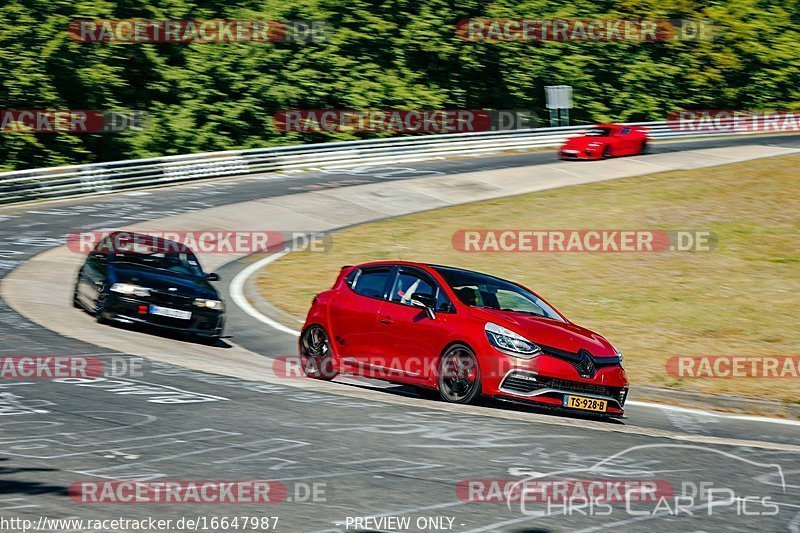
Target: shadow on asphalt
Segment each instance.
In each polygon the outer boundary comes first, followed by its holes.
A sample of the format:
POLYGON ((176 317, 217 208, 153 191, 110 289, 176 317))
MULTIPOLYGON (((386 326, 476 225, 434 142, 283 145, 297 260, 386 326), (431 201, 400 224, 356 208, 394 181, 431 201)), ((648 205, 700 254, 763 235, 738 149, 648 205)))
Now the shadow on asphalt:
MULTIPOLYGON (((29 495, 52 494, 56 494, 64 496, 68 496, 68 488, 64 486, 52 485, 47 484, 36 481, 28 481, 0 479, 0 494, 24 494, 29 495)), ((34 472, 47 472, 59 470, 54 468, 38 467, 0 467, 0 476, 9 476, 23 473, 34 472)), ((5 461, 9 460, 7 457, 0 460, 5 461)))
POLYGON ((230 348, 233 346, 222 339, 206 339, 193 337, 183 332, 164 329, 137 323, 125 324, 114 321, 103 322, 103 326, 126 330, 177 341, 192 344, 199 344, 213 347, 224 348, 230 348))
MULTIPOLYGON (((541 407, 517 402, 486 399, 479 405, 502 410, 523 412, 553 416, 578 420, 591 420, 604 422, 617 425, 624 425, 624 420, 595 415, 570 412, 554 408, 541 407)), ((397 396, 425 399, 431 401, 440 401, 435 392, 428 393, 428 391, 422 392, 413 387, 404 385, 397 385, 386 387, 375 386, 365 383, 339 383, 361 389, 376 391, 397 396)))

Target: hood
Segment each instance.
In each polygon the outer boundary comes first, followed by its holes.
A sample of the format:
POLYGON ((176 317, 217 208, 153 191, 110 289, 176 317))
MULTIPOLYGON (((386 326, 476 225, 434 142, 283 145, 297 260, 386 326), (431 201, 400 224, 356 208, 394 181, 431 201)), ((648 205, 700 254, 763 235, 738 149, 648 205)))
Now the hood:
POLYGON ((516 332, 537 344, 573 353, 577 353, 581 349, 587 350, 595 357, 616 357, 616 352, 613 346, 602 336, 590 330, 569 322, 565 322, 519 313, 482 308, 471 308, 472 316, 490 321, 516 332))
POLYGON ((176 288, 175 293, 179 296, 196 298, 219 299, 218 293, 205 279, 186 276, 161 270, 123 263, 111 263, 109 267, 109 281, 114 282, 132 283, 162 292, 169 292, 168 288, 176 288))
POLYGON ((594 143, 600 143, 600 146, 605 146, 607 139, 603 137, 578 136, 570 138, 566 141, 562 148, 571 149, 577 149, 582 150, 586 148, 589 144, 594 143))

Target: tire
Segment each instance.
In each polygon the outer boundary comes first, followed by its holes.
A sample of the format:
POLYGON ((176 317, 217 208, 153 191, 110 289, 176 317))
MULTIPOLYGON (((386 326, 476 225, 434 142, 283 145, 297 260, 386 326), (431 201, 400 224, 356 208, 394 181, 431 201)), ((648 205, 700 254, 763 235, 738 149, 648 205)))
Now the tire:
POLYGON ((314 324, 305 329, 301 335, 300 344, 300 355, 302 367, 306 376, 310 378, 329 381, 336 377, 339 373, 334 369, 332 349, 329 337, 325 329, 321 326, 314 324))
POLYGON ((462 404, 475 404, 479 402, 482 396, 480 371, 475 354, 470 348, 462 344, 456 344, 448 348, 440 359, 437 375, 437 383, 440 397, 444 402, 462 404))
POLYGON ((640 150, 639 155, 644 155, 649 153, 649 146, 647 142, 646 141, 642 143, 640 150))
POLYGON ((77 280, 73 291, 72 302, 73 307, 77 309, 84 309, 84 307, 80 302, 78 298, 78 283, 77 280))
POLYGON ((101 292, 98 298, 95 303, 94 315, 98 324, 108 324, 109 322, 104 316, 103 314, 105 310, 105 295, 101 292))
POLYGON ((602 159, 608 159, 612 157, 610 150, 610 148, 607 144, 604 148, 602 155, 602 159))

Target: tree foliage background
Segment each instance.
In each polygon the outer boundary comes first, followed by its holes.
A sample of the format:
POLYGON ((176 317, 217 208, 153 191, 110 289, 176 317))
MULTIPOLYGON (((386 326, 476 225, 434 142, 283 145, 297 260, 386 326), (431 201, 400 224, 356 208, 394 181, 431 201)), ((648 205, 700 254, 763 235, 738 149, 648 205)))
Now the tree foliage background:
POLYGON ((572 0, 478 1, 410 0, 138 0, 4 0, 0 10, 0 109, 63 109, 144 110, 152 119, 144 131, 89 135, 0 133, 0 170, 353 138, 349 135, 280 134, 272 125, 272 115, 280 109, 532 109, 544 113, 544 85, 567 84, 575 87, 575 123, 610 120, 663 120, 670 111, 683 108, 726 109, 797 109, 800 102, 799 0, 572 0), (678 18, 711 19, 715 24, 714 39, 655 43, 471 43, 455 38, 455 22, 470 17, 678 18), (75 18, 110 19, 315 19, 328 21, 327 40, 309 43, 221 43, 163 44, 80 43, 69 39, 66 26, 75 18))

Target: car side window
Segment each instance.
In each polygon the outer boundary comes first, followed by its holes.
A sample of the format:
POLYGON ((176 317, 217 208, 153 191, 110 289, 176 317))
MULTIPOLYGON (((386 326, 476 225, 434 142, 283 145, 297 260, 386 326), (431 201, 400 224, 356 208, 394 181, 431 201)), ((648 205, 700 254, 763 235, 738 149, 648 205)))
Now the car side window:
POLYGON ((496 295, 499 307, 502 309, 511 309, 531 312, 538 315, 547 316, 547 313, 538 305, 519 294, 505 289, 498 289, 496 295))
POLYGON ((430 294, 436 296, 436 310, 442 312, 450 312, 452 308, 450 301, 444 292, 439 286, 426 276, 413 270, 401 269, 396 278, 390 294, 390 301, 401 304, 411 306, 411 296, 415 293, 430 294))
POLYGON ((352 282, 351 287, 354 292, 360 295, 375 298, 383 299, 386 286, 392 272, 391 267, 378 267, 380 268, 365 269, 358 272, 352 282))
POLYGON ((623 128, 620 132, 621 135, 625 135, 630 133, 630 128, 623 128))
POLYGON ((442 312, 447 313, 456 312, 450 300, 446 295, 444 291, 440 289, 438 289, 436 309, 438 312, 442 312))
POLYGON ((430 283, 413 273, 404 271, 400 271, 395 281, 394 286, 391 292, 390 301, 407 305, 411 305, 411 296, 415 293, 419 293, 435 295, 437 289, 430 283))

